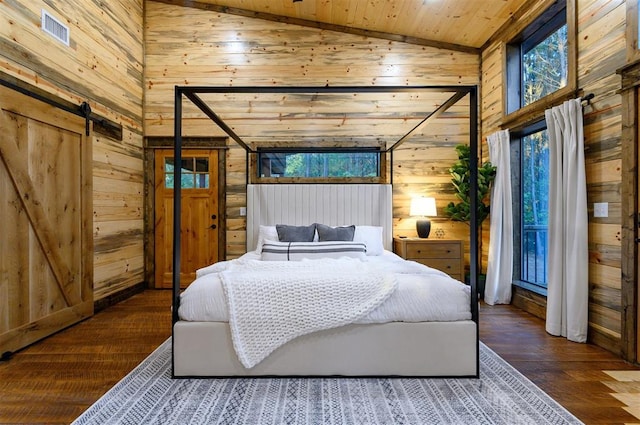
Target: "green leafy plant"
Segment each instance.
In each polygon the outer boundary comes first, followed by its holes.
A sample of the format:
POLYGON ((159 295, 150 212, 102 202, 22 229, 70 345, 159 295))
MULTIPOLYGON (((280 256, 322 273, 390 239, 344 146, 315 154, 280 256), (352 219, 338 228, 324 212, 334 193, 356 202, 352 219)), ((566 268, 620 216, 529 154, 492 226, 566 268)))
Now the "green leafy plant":
MULTIPOLYGON (((451 202, 445 207, 445 214, 453 220, 470 223, 471 216, 470 193, 471 182, 470 179, 470 146, 460 144, 455 147, 458 154, 458 161, 453 164, 449 171, 452 177, 452 183, 456 191, 457 203, 451 202)), ((478 166, 478 177, 477 186, 478 190, 477 215, 477 223, 479 227, 490 213, 489 194, 492 182, 494 182, 497 168, 488 161, 478 166)))

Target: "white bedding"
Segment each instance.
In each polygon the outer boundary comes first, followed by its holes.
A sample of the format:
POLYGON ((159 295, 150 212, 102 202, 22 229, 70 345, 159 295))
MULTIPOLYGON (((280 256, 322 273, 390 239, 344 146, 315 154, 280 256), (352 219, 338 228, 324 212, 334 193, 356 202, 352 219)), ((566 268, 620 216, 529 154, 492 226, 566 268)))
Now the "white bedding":
MULTIPOLYGON (((384 273, 389 272, 393 273, 397 282, 395 291, 377 308, 354 322, 359 324, 397 322, 454 321, 471 319, 470 304, 470 291, 468 286, 455 280, 444 273, 412 261, 407 261, 386 250, 383 255, 367 257, 364 261, 371 262, 384 273)), ((180 320, 198 321, 229 322, 229 312, 221 280, 220 273, 231 268, 241 267, 244 262, 259 261, 260 255, 255 252, 249 252, 238 259, 216 263, 198 271, 196 280, 181 294, 179 313, 180 320)), ((271 268, 277 272, 282 268, 282 262, 264 262, 263 268, 271 268)))
POLYGON ((247 368, 255 366, 274 350, 297 337, 322 330, 335 328, 350 324, 373 310, 388 298, 395 291, 396 279, 392 273, 384 273, 372 264, 350 258, 339 258, 314 261, 282 261, 277 272, 269 262, 252 260, 233 264, 226 270, 219 273, 226 296, 229 313, 229 324, 234 348, 241 363, 247 368))

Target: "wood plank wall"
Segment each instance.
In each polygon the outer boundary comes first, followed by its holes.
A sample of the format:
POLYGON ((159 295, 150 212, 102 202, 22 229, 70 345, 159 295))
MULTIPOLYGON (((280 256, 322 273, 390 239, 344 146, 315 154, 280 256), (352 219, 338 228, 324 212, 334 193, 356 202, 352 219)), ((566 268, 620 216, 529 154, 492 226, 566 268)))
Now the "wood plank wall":
MULTIPOLYGON (((146 3, 145 36, 145 134, 149 136, 171 136, 173 132, 173 85, 315 85, 387 85, 478 84, 480 71, 478 55, 287 24, 191 8, 175 6, 150 1, 146 3), (245 42, 251 49, 234 53, 228 50, 229 41, 245 42)), ((415 236, 415 219, 408 218, 411 195, 427 194, 437 196, 439 212, 454 196, 447 169, 456 159, 455 144, 468 142, 468 105, 461 110, 427 128, 423 134, 402 145, 394 154, 394 233, 415 236)), ((226 185, 227 215, 227 256, 231 259, 245 252, 246 222, 239 214, 240 207, 246 206, 245 171, 245 152, 231 140, 227 154, 226 185)), ((191 136, 212 136, 224 134, 206 119, 185 119, 184 134, 191 136)), ((451 222, 444 217, 434 220, 434 229, 442 228, 445 238, 468 240, 468 227, 464 224, 451 222)), ((377 134, 382 140, 385 134, 377 134)))
POLYGON ((95 113, 123 125, 123 141, 93 134, 93 159, 94 301, 143 282, 143 138, 142 134, 143 14, 143 0, 115 0, 107 2, 89 2, 81 0, 15 0, 8 2, 0 2, 0 71, 66 101, 76 104, 87 101, 95 113), (40 26, 42 8, 70 27, 70 46, 66 46, 43 32, 40 26))
MULTIPOLYGON (((586 170, 589 212, 589 249, 590 253, 589 276, 590 293, 589 298, 589 340, 615 353, 620 354, 621 332, 621 117, 620 77, 615 72, 626 63, 625 16, 625 0, 577 0, 578 87, 586 94, 594 93, 595 97, 591 105, 584 108, 586 170), (593 206, 594 202, 609 202, 609 218, 593 218, 593 206)), ((504 46, 507 39, 498 37, 484 48, 482 54, 482 133, 484 137, 500 129, 503 117, 502 105, 504 46)), ((516 300, 521 306, 539 314, 544 312, 544 298, 524 295, 516 300)), ((529 1, 529 12, 522 15, 524 20, 549 1, 543 0, 529 1)), ((508 27, 503 33, 509 33, 508 27)))

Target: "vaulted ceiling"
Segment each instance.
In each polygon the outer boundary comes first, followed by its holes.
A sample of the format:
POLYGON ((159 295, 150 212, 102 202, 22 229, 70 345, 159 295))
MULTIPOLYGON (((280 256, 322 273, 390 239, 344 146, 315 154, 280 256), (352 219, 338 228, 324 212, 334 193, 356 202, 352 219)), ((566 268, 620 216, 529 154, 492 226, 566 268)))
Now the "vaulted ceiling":
MULTIPOLYGON (((450 91, 437 93, 419 90, 394 93, 320 93, 312 91, 296 93, 252 93, 202 94, 202 102, 213 109, 213 114, 225 125, 245 144, 256 147, 274 142, 298 144, 360 145, 392 147, 414 133, 421 134, 422 122, 427 117, 444 111, 443 118, 459 120, 469 116, 469 98, 464 99, 450 109, 438 110, 442 105, 453 104, 450 91)), ((528 0, 299 0, 155 0, 159 2, 242 16, 399 41, 465 52, 479 55, 481 47, 502 27, 512 19, 517 19, 519 9, 528 0)), ((409 87, 414 80, 420 85, 439 79, 405 76, 402 85, 409 87)), ((430 124, 430 140, 451 138, 434 134, 445 133, 450 130, 436 129, 430 124)), ((245 56, 241 72, 259 62, 260 57, 250 61, 245 56)), ((372 68, 383 62, 379 58, 372 61, 372 68)), ((444 84, 461 84, 450 78, 444 84)), ((318 65, 316 61, 307 64, 310 69, 318 65)), ((402 56, 390 55, 390 61, 402 56)), ((466 131, 455 127, 455 132, 466 131)), ((462 65, 454 59, 452 63, 462 65)), ((386 85, 380 81, 376 85, 386 85)))
POLYGON ((311 23, 319 23, 345 29, 360 30, 383 34, 402 36, 464 47, 479 48, 503 25, 511 19, 517 11, 528 0, 298 0, 221 0, 177 1, 168 1, 174 3, 200 3, 222 8, 231 13, 252 13, 258 17, 265 17, 293 23, 304 21, 311 23))

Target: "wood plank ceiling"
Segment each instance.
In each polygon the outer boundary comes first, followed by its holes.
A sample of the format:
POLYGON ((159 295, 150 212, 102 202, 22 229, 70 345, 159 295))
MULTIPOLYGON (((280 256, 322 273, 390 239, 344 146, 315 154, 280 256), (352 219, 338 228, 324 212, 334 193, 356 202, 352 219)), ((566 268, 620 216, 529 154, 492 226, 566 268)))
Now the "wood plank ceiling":
POLYGON ((294 23, 305 21, 324 24, 345 29, 370 31, 376 33, 401 36, 457 46, 478 49, 501 27, 513 17, 518 9, 528 0, 336 0, 199 0, 199 3, 225 8, 227 12, 242 14, 251 13, 255 16, 274 19, 294 23))
MULTIPOLYGON (((202 0, 196 1, 174 0, 157 0, 158 2, 254 18, 411 43, 456 51, 460 54, 480 55, 480 49, 496 31, 511 20, 516 19, 518 10, 527 0, 300 0, 202 0)), ((223 96, 204 96, 202 100, 250 146, 266 145, 270 142, 298 144, 302 141, 318 145, 384 146, 388 148, 400 139, 429 114, 448 100, 452 93, 435 93, 413 92, 382 96, 378 94, 345 94, 321 95, 317 93, 295 94, 248 95, 236 93, 223 96)), ((445 118, 468 118, 468 99, 447 112, 445 118)), ((200 114, 191 104, 185 108, 185 118, 193 118, 200 114)))

